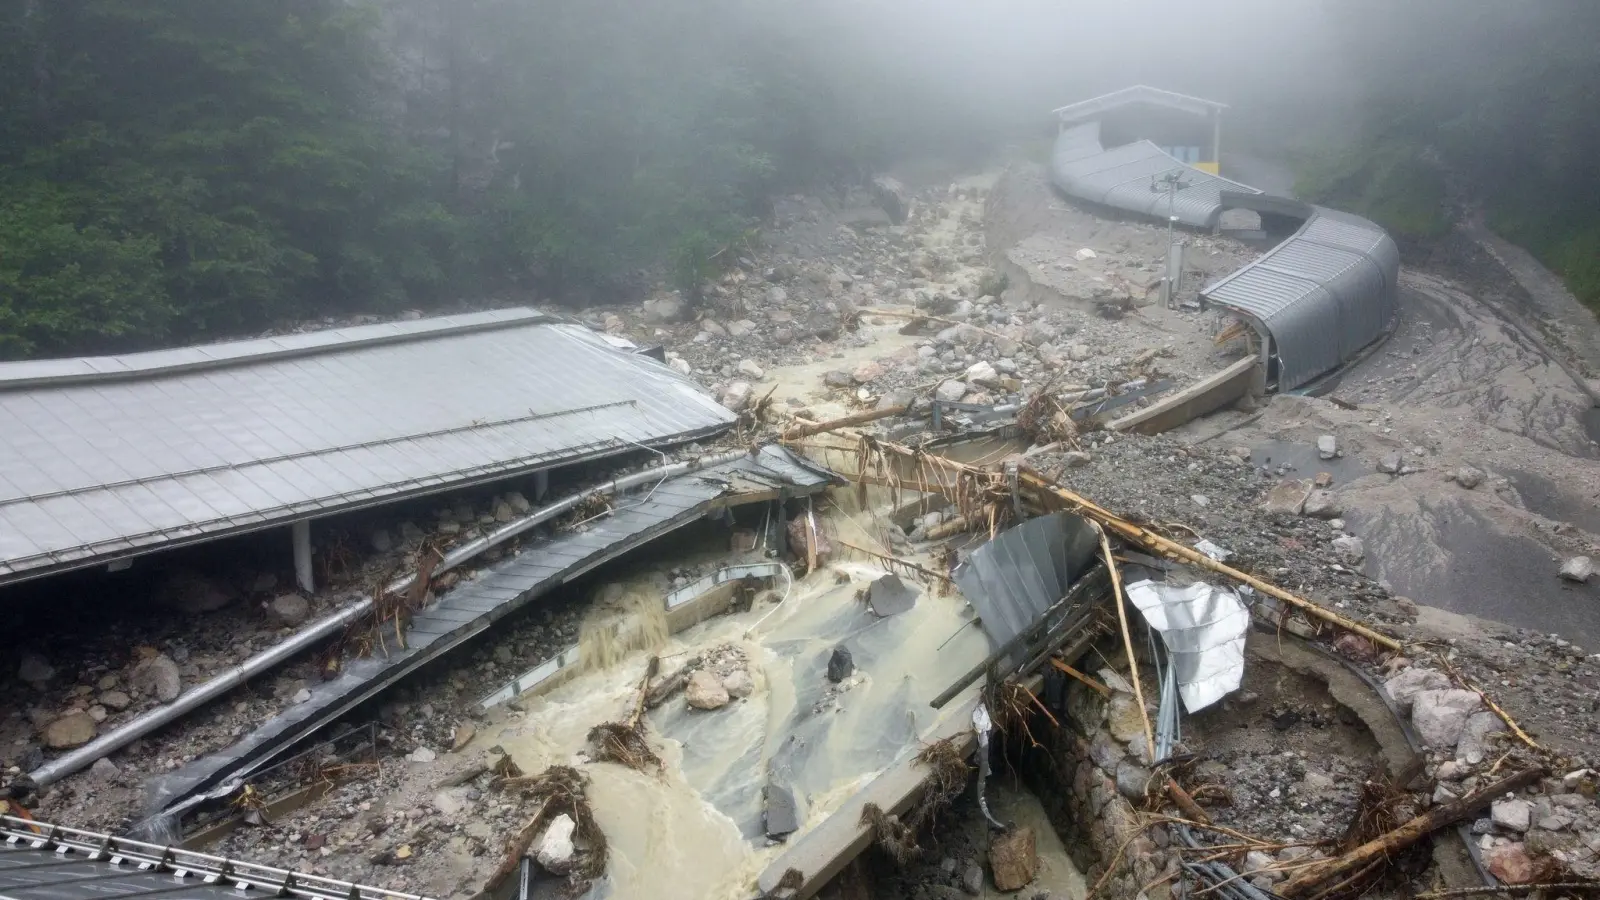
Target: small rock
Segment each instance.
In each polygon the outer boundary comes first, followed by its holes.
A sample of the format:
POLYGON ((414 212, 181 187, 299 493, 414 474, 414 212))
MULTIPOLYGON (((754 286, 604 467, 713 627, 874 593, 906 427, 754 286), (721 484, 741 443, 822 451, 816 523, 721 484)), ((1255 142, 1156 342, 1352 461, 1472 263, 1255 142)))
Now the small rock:
POLYGON ((980 361, 969 367, 965 373, 965 380, 969 382, 987 385, 993 383, 998 377, 998 373, 992 365, 985 361, 980 361))
POLYGON ((1357 634, 1346 632, 1334 641, 1333 649, 1349 660, 1360 662, 1374 662, 1377 657, 1377 650, 1371 641, 1357 634))
POLYGON ((730 694, 718 677, 711 672, 701 669, 690 675, 685 691, 687 703, 690 707, 703 710, 715 710, 728 704, 731 699, 730 694))
POLYGON ((1089 248, 1082 248, 1074 252, 1074 258, 1078 261, 1085 261, 1091 259, 1097 258, 1097 253, 1093 250, 1089 248))
POLYGON ((989 852, 990 869, 996 888, 1005 892, 1020 890, 1035 878, 1039 865, 1035 834, 1032 828, 1023 826, 994 839, 989 852))
MULTIPOLYGON (((1149 769, 1131 759, 1125 759, 1116 767, 1115 780, 1118 792, 1130 801, 1143 802, 1151 780, 1151 773, 1149 769)), ((1141 737, 1133 746, 1142 751, 1146 746, 1141 737)))
POLYGON ((753 395, 753 386, 747 381, 732 381, 724 391, 720 399, 721 405, 734 412, 742 412, 747 408, 753 395))
POLYGON ((1314 794, 1324 793, 1335 788, 1336 782, 1332 777, 1317 771, 1308 769, 1301 780, 1302 787, 1308 792, 1314 794))
POLYGON ((453 789, 437 792, 430 801, 431 806, 440 813, 446 816, 452 816, 461 812, 465 807, 464 798, 453 789))
POLYGON ((842 646, 836 646, 832 652, 827 665, 826 676, 828 680, 836 684, 849 677, 855 670, 852 654, 848 649, 842 646))
POLYGON ((117 690, 110 690, 102 693, 99 697, 100 704, 113 711, 121 711, 127 709, 131 704, 131 698, 124 692, 117 690))
POLYGON ((308 688, 301 688, 292 697, 291 702, 295 704, 302 704, 310 701, 313 695, 308 688))
POLYGON ((1068 468, 1081 468, 1087 466, 1092 462, 1092 458, 1091 454, 1081 451, 1067 451, 1062 457, 1064 465, 1068 468))
POLYGON ((936 389, 935 394, 937 399, 948 402, 958 402, 967 392, 967 386, 963 381, 953 379, 942 382, 936 389))
POLYGON ((1533 879, 1535 870, 1524 844, 1515 842, 1488 850, 1485 854, 1490 872, 1501 881, 1512 884, 1526 883, 1533 879))
POLYGON ((1284 877, 1283 873, 1274 869, 1277 861, 1273 856, 1261 851, 1249 851, 1246 856, 1242 874, 1251 875, 1260 875, 1275 883, 1284 877))
POLYGON ((1270 488, 1260 507, 1264 512, 1297 515, 1302 513, 1306 499, 1311 486, 1306 480, 1290 479, 1279 482, 1270 488))
POLYGON ((1383 456, 1377 464, 1377 469, 1380 473, 1391 474, 1398 474, 1402 467, 1402 457, 1400 451, 1394 451, 1383 456))
POLYGON ((764 369, 754 361, 749 359, 745 359, 740 361, 736 368, 738 372, 752 379, 759 380, 764 377, 765 373, 764 369))
POLYGON ((881 378, 885 373, 885 368, 876 362, 868 360, 858 365, 851 373, 854 381, 859 384, 866 384, 881 378))
POLYGON ((855 381, 851 373, 840 370, 834 370, 826 373, 823 377, 823 381, 826 387, 839 389, 855 387, 855 381))
POLYGON ((1330 460, 1335 458, 1338 454, 1336 437, 1333 435, 1320 435, 1317 439, 1316 444, 1320 460, 1330 460))
POLYGON ((1244 446, 1235 446, 1228 449, 1228 454, 1239 461, 1247 463, 1251 461, 1253 454, 1251 448, 1244 446))
POLYGON ((42 691, 56 674, 54 669, 45 658, 35 653, 23 653, 18 666, 18 678, 32 687, 42 691))
POLYGON ((731 698, 742 698, 750 696, 754 691, 755 685, 748 671, 744 669, 738 669, 723 677, 722 682, 724 688, 731 698))
POLYGON ((296 592, 279 596, 268 604, 268 614, 275 623, 283 627, 296 627, 304 623, 310 617, 311 607, 306 598, 296 592))
POLYGON ((1195 494, 1190 497, 1191 502, 1198 507, 1205 508, 1209 506, 1209 499, 1207 496, 1200 494, 1195 494))
POLYGON ((46 746, 52 749, 63 750, 82 746, 94 738, 97 732, 97 726, 94 720, 85 710, 73 710, 51 722, 44 728, 42 737, 46 746))
POLYGON ((493 514, 493 518, 496 523, 503 524, 508 523, 514 518, 515 514, 511 505, 503 500, 494 505, 493 514))
POLYGON ((387 529, 379 528, 373 531, 369 537, 369 542, 374 551, 381 553, 386 553, 393 549, 394 544, 392 535, 387 529))
POLYGON ((1341 517, 1343 513, 1341 506, 1331 490, 1315 489, 1307 496, 1302 509, 1302 514, 1309 517, 1324 519, 1332 519, 1341 517))
POLYGON ((514 513, 520 516, 528 514, 531 510, 531 503, 524 495, 516 491, 510 491, 505 496, 505 500, 511 507, 514 513))
POLYGON ((475 726, 470 723, 462 722, 455 727, 453 734, 451 753, 459 752, 467 746, 476 734, 475 726))
POLYGON ((539 865, 556 875, 565 874, 571 869, 575 852, 573 837, 576 825, 574 820, 564 812, 553 819, 538 842, 535 858, 539 865))
POLYGON ((120 774, 120 770, 113 761, 108 758, 100 758, 89 769, 89 776, 96 781, 106 782, 114 779, 120 774))
POLYGON ((412 762, 421 763, 432 763, 437 757, 436 752, 426 746, 417 748, 411 753, 406 758, 412 762))
POLYGON ((978 896, 982 894, 984 886, 984 875, 981 866, 974 864, 968 866, 963 873, 961 884, 962 889, 967 893, 974 896, 978 896))
POLYGON ((1520 798, 1513 798, 1496 801, 1490 807, 1491 819, 1496 826, 1516 832, 1526 832, 1530 829, 1532 808, 1529 802, 1520 798))
POLYGON ((1503 726, 1497 715, 1490 711, 1485 710, 1472 715, 1468 720, 1457 743, 1456 760, 1460 760, 1469 766, 1475 766, 1483 762, 1489 755, 1491 735, 1500 731, 1503 726))
POLYGON ((1579 583, 1583 583, 1589 580, 1594 573, 1594 564, 1589 556, 1577 556, 1567 560, 1561 568, 1559 574, 1562 579, 1579 583))
POLYGON ((1472 466, 1462 466, 1454 472, 1454 479, 1458 485, 1465 489, 1470 490, 1475 488, 1481 484, 1484 478, 1484 472, 1472 466))
POLYGON ((1079 362, 1088 360, 1093 357, 1093 352, 1087 344, 1079 343, 1070 343, 1066 349, 1066 354, 1069 360, 1079 362))
POLYGON ((670 323, 683 320, 689 312, 689 305, 680 297, 673 294, 660 294, 644 302, 643 309, 647 320, 657 323, 670 323))
POLYGON ((1365 556, 1364 545, 1360 538, 1348 535, 1344 535, 1335 539, 1332 543, 1334 550, 1345 563, 1353 567, 1359 566, 1364 562, 1365 556))
POLYGON ((148 696, 152 696, 164 704, 177 698, 181 691, 181 675, 177 664, 166 655, 158 655, 139 662, 133 669, 128 678, 129 684, 138 691, 148 696))

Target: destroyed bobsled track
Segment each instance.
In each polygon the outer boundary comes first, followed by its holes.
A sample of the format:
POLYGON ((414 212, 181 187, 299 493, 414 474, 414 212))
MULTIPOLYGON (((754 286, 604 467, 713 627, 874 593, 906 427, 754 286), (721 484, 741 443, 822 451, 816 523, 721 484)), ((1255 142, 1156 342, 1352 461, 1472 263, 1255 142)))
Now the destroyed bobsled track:
MULTIPOLYGON (((1066 107, 1053 167, 1028 164, 914 192, 888 179, 837 204, 796 196, 777 202, 771 246, 747 248, 691 302, 660 290, 641 307, 571 319, 521 309, 0 372, 0 408, 71 413, 101 391, 143 410, 169 450, 126 483, 88 456, 105 484, 21 482, 0 507, 23 525, 46 514, 65 529, 25 533, 35 552, 0 557, 30 601, 73 590, 155 599, 149 624, 105 629, 123 646, 72 655, 88 624, 28 635, 0 728, 0 899, 81 900, 100 891, 318 897, 678 900, 1011 897, 1081 900, 1348 900, 1600 894, 1594 659, 1568 641, 1446 621, 1370 576, 1340 500, 1360 488, 1398 504, 1436 450, 1432 436, 1368 440, 1385 455, 1375 477, 1327 421, 1387 433, 1387 410, 1297 396, 1361 361, 1393 321, 1397 259, 1379 228, 1204 173, 1147 141, 1109 148, 1066 107), (284 423, 252 406, 220 441, 206 397, 260 396, 276 385, 299 412, 284 423), (1285 433, 1220 445, 1262 418, 1285 433), (158 500, 136 520, 116 510, 144 490, 158 500), (1174 261, 1164 218, 1193 229, 1174 261), (894 225, 859 210, 895 197, 894 225), (1171 172, 1192 180, 1183 192, 1150 189, 1171 172), (348 394, 335 396, 314 375, 340 371, 348 394)), ((1214 116, 1211 102, 1137 88, 1090 107, 1138 99, 1214 116)), ((1479 497, 1511 495, 1482 471, 1452 465, 1451 490, 1479 497)), ((1561 585, 1582 601, 1589 571, 1574 557, 1561 585)), ((58 482, 65 471, 31 443, 26 462, 58 482)))

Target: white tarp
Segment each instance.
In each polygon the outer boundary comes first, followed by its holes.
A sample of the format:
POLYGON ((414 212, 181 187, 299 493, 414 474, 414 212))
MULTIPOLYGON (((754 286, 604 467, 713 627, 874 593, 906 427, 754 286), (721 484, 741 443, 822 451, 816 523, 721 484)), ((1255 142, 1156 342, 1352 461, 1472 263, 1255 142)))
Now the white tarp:
POLYGON ((1240 686, 1244 669, 1245 634, 1249 626, 1249 611, 1235 593, 1201 582, 1180 586, 1143 580, 1125 587, 1127 596, 1152 628, 1161 634, 1177 677, 1179 692, 1187 711, 1194 713, 1210 705, 1240 686))

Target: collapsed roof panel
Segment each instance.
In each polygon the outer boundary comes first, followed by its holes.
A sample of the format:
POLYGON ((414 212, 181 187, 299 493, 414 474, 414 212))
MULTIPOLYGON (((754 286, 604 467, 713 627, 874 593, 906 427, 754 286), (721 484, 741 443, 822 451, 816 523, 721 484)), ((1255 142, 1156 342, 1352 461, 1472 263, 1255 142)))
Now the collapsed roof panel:
POLYGON ((709 436, 730 427, 734 417, 690 381, 647 357, 617 349, 588 330, 526 309, 501 311, 121 356, 0 364, 0 507, 0 583, 185 543, 564 464, 709 436))
POLYGON ((1051 172, 1052 182, 1065 193, 1086 201, 1163 220, 1167 218, 1169 198, 1156 182, 1170 174, 1180 175, 1187 186, 1171 198, 1172 214, 1185 226, 1210 229, 1216 227, 1225 208, 1223 192, 1260 193, 1258 189, 1195 169, 1170 155, 1150 141, 1139 141, 1108 149, 1101 147, 1099 122, 1090 122, 1064 129, 1058 137, 1052 159, 1051 172))
POLYGON ((286 748, 312 734, 428 662, 457 647, 511 613, 553 589, 656 538, 696 520, 718 507, 772 499, 771 486, 785 496, 803 496, 826 490, 834 476, 781 448, 769 446, 755 454, 637 488, 633 493, 615 497, 614 513, 595 520, 583 530, 563 531, 481 571, 477 576, 460 584, 410 619, 404 647, 350 662, 337 677, 314 687, 307 701, 293 705, 228 747, 152 782, 152 809, 166 809, 262 768, 286 748), (749 478, 760 479, 756 485, 743 484, 749 478))

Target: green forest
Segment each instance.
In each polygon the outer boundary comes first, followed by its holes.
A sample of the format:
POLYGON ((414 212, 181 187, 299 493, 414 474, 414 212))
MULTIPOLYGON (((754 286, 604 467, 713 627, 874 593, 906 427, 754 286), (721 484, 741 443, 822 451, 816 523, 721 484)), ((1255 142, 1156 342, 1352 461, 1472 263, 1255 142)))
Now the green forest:
MULTIPOLYGON (((1067 99, 1139 73, 1101 73, 1093 86, 1064 52, 1061 72, 1040 74, 979 43, 939 59, 940 84, 894 54, 907 44, 883 2, 803 4, 765 0, 0 0, 0 359, 117 351, 244 333, 293 318, 431 306, 502 293, 580 304, 631 297, 659 279, 692 291, 713 270, 721 248, 749 237, 776 193, 861 179, 908 149, 964 150, 1051 129, 1040 94, 1067 99), (826 8, 864 20, 853 34, 817 11, 826 8), (1049 76, 1057 82, 1007 106, 1004 100, 1049 76)), ((1590 302, 1600 302, 1600 119, 1593 115, 1600 75, 1593 7, 1573 0, 1508 5, 1486 0, 1355 0, 1331 5, 1371 103, 1338 150, 1307 161, 1302 186, 1318 199, 1366 212, 1408 236, 1440 232, 1447 170, 1481 193, 1493 225, 1538 252, 1590 302)), ((966 36, 950 28, 945 42, 960 50, 966 36)))
POLYGON ((1349 0, 1334 9, 1341 28, 1341 50, 1351 68, 1362 73, 1362 112, 1357 128, 1333 140, 1331 151, 1305 160, 1298 189, 1311 199, 1365 214, 1401 236, 1415 239, 1438 236, 1451 227, 1447 205, 1453 179, 1459 203, 1480 207, 1490 228, 1528 249, 1563 276, 1577 297, 1600 312, 1600 48, 1600 7, 1589 0, 1533 0, 1514 4, 1493 0, 1349 0))

